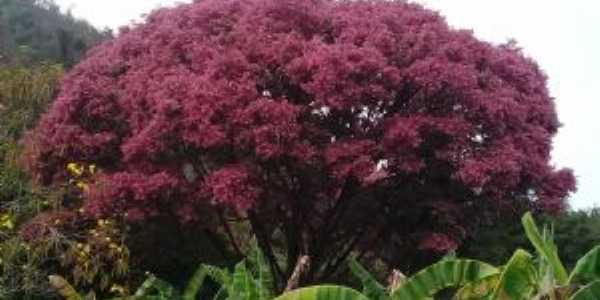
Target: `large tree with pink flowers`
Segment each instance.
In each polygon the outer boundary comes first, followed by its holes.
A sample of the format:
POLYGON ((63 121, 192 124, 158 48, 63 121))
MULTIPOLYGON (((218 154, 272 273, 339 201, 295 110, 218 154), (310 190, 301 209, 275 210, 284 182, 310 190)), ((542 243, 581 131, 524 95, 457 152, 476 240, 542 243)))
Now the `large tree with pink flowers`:
MULTIPOLYGON (((528 210, 556 213, 566 208, 566 199, 576 184, 570 170, 556 170, 550 163, 551 141, 560 125, 544 74, 533 60, 524 56, 513 43, 498 46, 478 40, 470 32, 451 29, 437 13, 403 1, 205 0, 152 13, 144 23, 122 31, 119 37, 92 50, 86 59, 67 75, 55 103, 27 139, 31 171, 46 185, 66 180, 65 166, 72 161, 99 166, 85 195, 84 211, 95 216, 127 215, 129 222, 142 223, 165 217, 178 218, 183 226, 231 233, 234 222, 248 223, 281 283, 290 274, 298 257, 306 254, 313 260, 305 281, 332 277, 348 255, 369 256, 406 270, 414 269, 424 258, 456 248, 480 222, 528 210)), ((236 248, 236 234, 229 234, 232 249, 236 248)))

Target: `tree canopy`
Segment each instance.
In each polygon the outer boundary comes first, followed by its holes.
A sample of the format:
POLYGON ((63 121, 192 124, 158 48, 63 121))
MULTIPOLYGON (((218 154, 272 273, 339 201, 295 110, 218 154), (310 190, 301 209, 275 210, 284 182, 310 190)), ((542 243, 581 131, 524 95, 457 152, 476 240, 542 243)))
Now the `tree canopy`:
POLYGON ((238 242, 230 224, 246 224, 269 259, 279 281, 289 276, 299 256, 308 255, 313 262, 307 281, 331 277, 350 253, 374 256, 408 271, 417 268, 421 253, 442 253, 456 248, 481 220, 530 209, 560 213, 576 183, 569 170, 555 170, 550 164, 551 140, 560 126, 544 73, 512 43, 497 46, 478 40, 470 32, 451 29, 437 13, 403 1, 207 0, 153 12, 144 24, 123 31, 119 37, 96 48, 66 76, 56 101, 27 140, 29 166, 40 182, 50 184, 65 181, 68 163, 92 164, 99 169, 85 192, 84 212, 96 216, 126 216, 131 223, 143 223, 166 217, 177 219, 184 225, 227 232, 234 250, 238 242))

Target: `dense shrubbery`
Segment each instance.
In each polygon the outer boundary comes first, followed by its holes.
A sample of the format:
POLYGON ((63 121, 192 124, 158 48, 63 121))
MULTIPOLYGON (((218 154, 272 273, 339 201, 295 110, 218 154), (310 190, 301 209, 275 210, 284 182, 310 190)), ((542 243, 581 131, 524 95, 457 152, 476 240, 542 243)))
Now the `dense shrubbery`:
POLYGON ((549 163, 551 139, 559 125, 543 72, 513 44, 494 46, 477 40, 468 32, 451 30, 440 16, 415 5, 397 1, 204 1, 158 11, 148 17, 147 23, 122 32, 121 36, 93 50, 88 58, 67 75, 57 100, 29 138, 29 166, 42 184, 60 184, 68 177, 64 166, 71 162, 97 165, 100 171, 90 179, 83 209, 92 217, 125 217, 133 224, 152 224, 157 219, 179 219, 183 225, 215 233, 227 233, 230 250, 238 252, 241 228, 255 234, 274 270, 279 288, 291 273, 299 256, 307 253, 314 261, 304 282, 333 278, 345 258, 354 251, 411 270, 431 260, 433 254, 454 250, 480 222, 527 209, 556 213, 565 209, 565 198, 574 188, 574 178, 568 170, 554 170, 549 163))

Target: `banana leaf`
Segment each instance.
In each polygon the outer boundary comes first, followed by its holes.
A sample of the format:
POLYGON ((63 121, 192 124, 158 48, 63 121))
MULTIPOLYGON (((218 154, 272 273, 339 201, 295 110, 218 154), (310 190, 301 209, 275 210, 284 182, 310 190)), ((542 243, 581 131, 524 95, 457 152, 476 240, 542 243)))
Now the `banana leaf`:
POLYGON ((441 261, 424 269, 411 277, 391 295, 391 299, 396 300, 420 300, 429 299, 442 290, 451 287, 459 287, 469 283, 483 279, 495 274, 500 273, 498 269, 486 263, 480 261, 465 259, 450 259, 441 261))
POLYGON ((359 292, 353 289, 341 286, 327 285, 320 285, 311 287, 303 288, 291 291, 276 298, 273 300, 371 300, 359 292))
POLYGON ((525 300, 529 299, 534 289, 535 284, 535 266, 533 262, 531 254, 518 248, 503 269, 498 283, 494 290, 492 297, 492 299, 496 299, 525 300))
POLYGON ((349 262, 349 267, 352 273, 360 280, 363 287, 363 294, 373 300, 385 300, 390 299, 386 291, 386 288, 375 279, 371 273, 367 270, 353 257, 349 262))
POLYGON ((522 217, 522 222, 526 235, 538 253, 545 259, 546 259, 552 268, 556 280, 559 285, 564 285, 568 283, 569 277, 567 272, 558 255, 558 253, 555 245, 548 239, 543 238, 539 231, 531 214, 528 212, 522 217))
POLYGON ((600 246, 596 246, 577 261, 576 265, 569 277, 569 283, 573 283, 577 280, 583 280, 592 281, 600 279, 600 246))
POLYGON ((596 300, 600 299, 600 280, 597 280, 583 287, 574 294, 571 296, 570 300, 596 300))

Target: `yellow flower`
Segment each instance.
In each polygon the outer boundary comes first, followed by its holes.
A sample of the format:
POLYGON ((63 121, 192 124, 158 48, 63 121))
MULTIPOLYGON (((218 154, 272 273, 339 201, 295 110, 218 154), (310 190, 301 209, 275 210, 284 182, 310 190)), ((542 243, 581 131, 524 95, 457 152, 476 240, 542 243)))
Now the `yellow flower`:
POLYGON ((95 174, 95 173, 97 169, 96 165, 94 164, 90 164, 92 165, 89 165, 88 169, 90 174, 92 175, 95 174))
POLYGON ((67 165, 67 169, 74 177, 78 177, 82 175, 84 171, 84 166, 80 164, 76 163, 70 163, 67 165))

